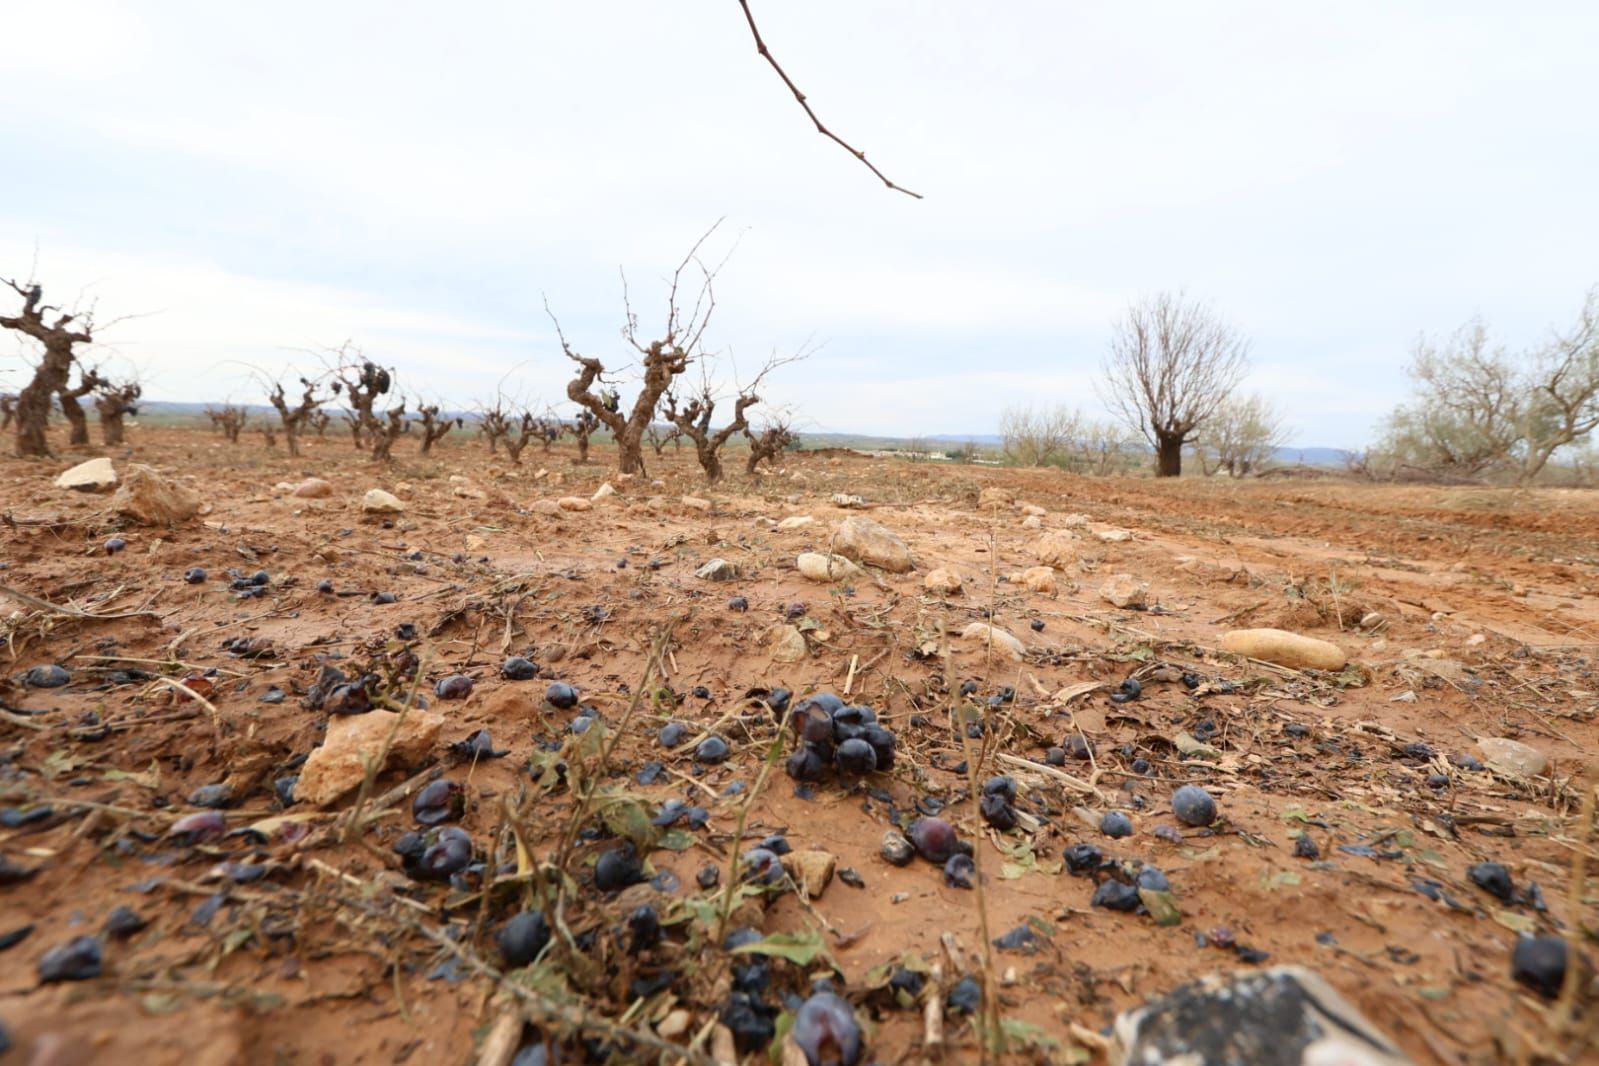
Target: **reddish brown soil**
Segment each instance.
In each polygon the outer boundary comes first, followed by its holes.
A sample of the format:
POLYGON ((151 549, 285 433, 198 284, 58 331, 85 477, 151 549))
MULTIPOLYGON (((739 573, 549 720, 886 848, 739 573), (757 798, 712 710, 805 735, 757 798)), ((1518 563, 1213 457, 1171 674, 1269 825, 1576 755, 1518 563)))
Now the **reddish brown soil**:
MULTIPOLYGON (((779 474, 703 487, 686 454, 666 457, 588 511, 548 518, 527 509, 535 500, 594 493, 609 471, 531 452, 520 469, 464 440, 375 469, 339 440, 312 441, 301 461, 189 431, 135 431, 131 458, 193 481, 211 510, 177 529, 123 528, 98 498, 51 488, 61 463, 0 460, 0 584, 71 610, 146 617, 85 620, 17 599, 0 609, 9 677, 51 662, 74 671, 62 690, 0 689, 0 811, 50 805, 49 816, 0 831, 0 855, 38 873, 0 891, 0 934, 34 928, 0 956, 0 1015, 19 1062, 466 1062, 509 1001, 421 933, 454 921, 471 955, 498 965, 490 933, 526 884, 501 885, 489 907, 446 886, 409 882, 390 847, 412 823, 408 797, 342 843, 335 827, 352 802, 321 812, 279 805, 270 784, 319 743, 326 717, 302 704, 321 667, 404 649, 395 627, 413 622, 427 683, 459 671, 479 681, 466 701, 429 701, 448 716, 444 743, 486 727, 509 756, 472 765, 440 746, 433 765, 468 788, 464 825, 481 851, 515 863, 505 810, 516 809, 534 859, 552 860, 573 796, 529 777, 530 758, 585 758, 539 682, 502 681, 498 663, 524 653, 579 689, 613 730, 622 724, 655 640, 667 639, 663 701, 645 701, 621 737, 606 787, 708 806, 709 826, 649 862, 679 876, 673 899, 703 896, 694 875, 776 830, 860 873, 864 889, 837 880, 808 908, 788 893, 740 912, 770 933, 820 930, 882 1063, 921 1060, 922 1017, 868 993, 873 968, 910 957, 940 964, 947 982, 982 967, 978 894, 949 887, 930 863, 892 868, 877 853, 893 811, 934 796, 978 850, 989 938, 1035 919, 1049 938, 1035 955, 994 952, 990 966, 1012 1034, 1010 1057, 1082 1061, 1081 1037, 1185 979, 1246 964, 1205 939, 1224 926, 1240 944, 1319 971, 1418 1061, 1501 1062, 1536 1051, 1567 1054, 1537 997, 1509 979, 1514 932, 1596 927, 1592 884, 1572 909, 1568 871, 1581 842, 1574 780, 1599 737, 1599 494, 1391 488, 1342 483, 1089 480, 1046 472, 798 455, 779 474), (776 732, 740 698, 753 687, 846 690, 899 735, 901 763, 869 784, 894 802, 828 780, 803 799, 778 765, 735 841, 740 808, 776 732), (974 753, 1035 759, 1077 730, 1095 743, 1096 759, 1066 766, 1096 797, 1012 764, 1040 830, 993 834, 976 816, 957 766, 974 753), (828 502, 835 492, 854 493, 917 554, 916 573, 867 575, 846 588, 803 581, 795 553, 823 549, 844 511, 828 502), (1058 871, 1063 848, 1081 840, 1159 866, 1173 881, 1182 924, 1089 908, 1093 882, 1058 871), (230 829, 286 813, 313 824, 308 840, 182 846, 162 837, 198 785, 233 783, 230 829), (1338 676, 1275 670, 1211 652, 1227 627, 1277 624, 1337 642, 1357 664, 1338 676), (1046 509, 1045 530, 1083 514, 1081 559, 1049 597, 998 579, 1036 563, 1021 510, 977 506, 990 485, 1046 509), (145 931, 108 943, 101 978, 39 986, 34 965, 48 948, 100 926, 119 903, 150 920, 145 931), (1481 736, 1513 736, 1551 756, 1550 774, 1528 782, 1448 766, 1481 736), (726 736, 734 757, 708 770, 654 740, 674 698, 676 719, 726 736), (968 752, 949 723, 963 679, 983 698, 1010 685, 1016 699, 986 713, 986 746, 968 752), (1219 798, 1224 821, 1168 842, 1172 790, 1200 782, 1219 798), (1466 881, 1467 865, 1504 861, 1520 886, 1539 884, 1548 910, 1501 903, 1466 881), (1019 665, 943 639, 989 613, 1029 648, 1019 665), (766 633, 803 602, 811 652, 801 663, 773 663, 766 633), (1096 595, 1105 576, 1123 571, 1151 583, 1152 611, 1118 611, 1096 595), (1061 704, 1049 695, 1086 680, 1115 684, 1137 671, 1145 698, 1116 706, 1099 690, 1061 704), (155 681, 214 668, 216 717, 155 681), (1074 808, 1128 810, 1137 834, 1111 841, 1084 823, 1074 808), (390 528, 359 513, 359 498, 378 485, 408 501, 390 528), (1214 722, 1218 762, 1179 757, 1173 738, 1214 722), (314 474, 335 484, 330 500, 294 500, 272 486, 314 474), (270 573, 269 595, 241 601, 229 588, 228 569, 270 573), (922 576, 939 565, 964 577, 963 594, 927 594, 922 576), (738 580, 712 585, 693 572, 717 555, 739 567, 738 580), (235 636, 269 639, 271 654, 246 660, 222 648, 235 636), (263 880, 229 886, 224 861, 266 863, 263 880), (1293 857, 1296 831, 1317 842, 1322 863, 1293 857), (1212 683, 1199 697, 1172 676, 1185 670, 1212 683), (811 526, 778 533, 772 520, 813 514, 811 526), (1415 881, 1435 881, 1456 908, 1418 893, 1415 881), (649 759, 666 763, 652 786, 633 779, 649 759), (1439 752, 1432 763, 1403 754, 1417 740, 1439 752), (679 502, 689 492, 714 501, 709 512, 679 502), (205 585, 182 583, 191 566, 209 569, 205 585), (1135 755, 1154 764, 1150 777, 1128 772, 1135 755), (119 555, 100 547, 115 532, 129 541, 119 555), (222 895, 207 926, 194 913, 222 895), (1367 843, 1383 858, 1339 851, 1367 843)), ((703 1036, 728 991, 728 962, 687 906, 659 905, 680 923, 642 968, 610 940, 621 906, 595 891, 588 862, 606 843, 582 840, 572 852, 567 923, 600 936, 582 973, 549 963, 525 982, 637 1028, 684 1007, 703 1036), (682 979, 630 1008, 626 987, 638 972, 678 969, 682 979)), ((975 1061, 973 1028, 949 1017, 950 1058, 975 1061)), ((775 987, 803 991, 808 970, 777 962, 775 987)))

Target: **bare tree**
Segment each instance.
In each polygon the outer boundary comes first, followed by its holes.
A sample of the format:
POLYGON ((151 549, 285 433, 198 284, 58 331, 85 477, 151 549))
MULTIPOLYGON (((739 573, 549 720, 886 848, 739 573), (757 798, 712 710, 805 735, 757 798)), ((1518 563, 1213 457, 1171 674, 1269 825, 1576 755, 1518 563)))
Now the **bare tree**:
POLYGON ((487 441, 491 455, 497 453, 499 442, 511 432, 511 416, 507 413, 505 397, 497 395, 492 406, 480 402, 478 406, 479 418, 479 434, 487 441))
POLYGON ((669 422, 663 427, 661 423, 652 421, 645 434, 645 439, 651 446, 657 458, 663 455, 666 444, 672 443, 681 448, 682 430, 669 422))
POLYGON ((215 429, 222 433, 227 441, 236 444, 242 431, 248 423, 248 413, 244 408, 228 403, 220 408, 206 407, 205 413, 215 429))
POLYGON ((1104 365, 1105 383, 1103 397, 1108 406, 1126 425, 1142 434, 1155 451, 1156 476, 1179 476, 1183 449, 1239 383, 1248 367, 1249 341, 1202 304, 1188 301, 1180 294, 1161 293, 1133 305, 1116 325, 1104 365))
POLYGON ((1206 477, 1223 471, 1237 479, 1257 472, 1287 440, 1287 432, 1280 416, 1259 393, 1247 397, 1232 396, 1220 404, 1196 440, 1196 451, 1206 477))
POLYGON ((347 410, 344 417, 351 429, 353 441, 357 451, 376 443, 374 438, 387 432, 386 419, 376 414, 376 405, 380 397, 387 395, 395 382, 393 368, 384 368, 366 358, 360 348, 347 342, 339 347, 330 351, 331 361, 330 371, 340 383, 347 410))
POLYGON ((579 411, 566 428, 574 436, 578 446, 578 455, 572 462, 579 465, 588 463, 592 435, 600 428, 600 421, 592 412, 585 409, 579 411))
POLYGON ((420 453, 425 455, 430 453, 433 446, 453 429, 465 425, 462 418, 441 418, 439 405, 435 403, 419 407, 418 414, 422 433, 421 438, 420 453))
POLYGON ((87 446, 90 441, 86 415, 80 400, 107 383, 99 374, 98 368, 86 367, 79 361, 79 379, 76 385, 64 385, 57 393, 57 400, 63 414, 69 425, 69 446, 87 446))
POLYGON ((15 393, 0 393, 0 433, 10 427, 15 418, 18 398, 15 393))
POLYGON ((1537 477, 1559 450, 1582 442, 1599 427, 1599 287, 1589 290, 1575 325, 1519 356, 1492 342, 1481 320, 1473 320, 1441 344, 1424 338, 1416 345, 1408 371, 1419 390, 1416 400, 1392 413, 1378 451, 1397 465, 1473 475, 1502 467, 1521 485, 1537 477))
POLYGON ((1128 429, 1114 422, 1089 421, 1085 419, 1081 424, 1071 452, 1068 468, 1077 473, 1103 477, 1126 472, 1131 466, 1141 462, 1145 453, 1141 443, 1128 429))
POLYGON ((1034 467, 1065 464, 1075 443, 1081 435, 1082 419, 1081 413, 1062 404, 1050 409, 1014 406, 1006 408, 1001 414, 1000 429, 1003 456, 1009 464, 1034 467))
POLYGON ((696 456, 709 483, 717 483, 723 475, 719 454, 721 449, 732 436, 749 431, 748 410, 762 401, 756 391, 770 372, 784 365, 804 358, 806 353, 780 358, 774 354, 747 385, 736 387, 732 417, 718 429, 712 423, 718 400, 705 363, 701 362, 701 378, 698 390, 680 410, 675 390, 667 390, 663 415, 695 448, 696 456))
POLYGON ((138 414, 137 403, 142 394, 142 388, 137 381, 116 381, 105 379, 97 390, 95 400, 103 443, 108 446, 123 445, 125 436, 124 417, 138 414))
POLYGON ((746 473, 752 476, 756 475, 760 462, 766 462, 775 466, 782 454, 799 439, 791 428, 791 415, 785 411, 769 412, 767 423, 757 430, 746 427, 743 432, 750 446, 746 463, 746 473))
POLYGON ((373 460, 377 462, 389 462, 392 457, 392 447, 399 437, 409 431, 410 423, 406 417, 406 402, 403 396, 395 396, 396 405, 388 409, 381 418, 373 415, 364 433, 373 460))
MULTIPOLYGON (((302 390, 299 398, 291 407, 282 380, 266 381, 269 401, 278 413, 290 457, 299 457, 299 438, 302 429, 322 406, 331 401, 342 389, 340 381, 327 382, 325 374, 315 378, 299 377, 302 390)), ((274 436, 265 428, 269 447, 275 444, 274 436)))
POLYGON ((49 455, 47 429, 52 397, 65 388, 76 358, 74 347, 93 343, 93 315, 79 316, 42 303, 42 289, 36 282, 25 288, 11 279, 5 283, 24 300, 23 307, 16 316, 0 316, 0 328, 17 331, 38 341, 43 346, 43 353, 30 381, 17 396, 13 417, 16 424, 16 454, 20 457, 44 457, 49 455), (53 313, 53 322, 46 322, 46 313, 53 313))
MULTIPOLYGON (((655 416, 659 399, 701 353, 701 342, 715 306, 713 285, 716 269, 706 267, 699 257, 700 248, 721 223, 716 224, 696 242, 672 275, 664 323, 659 339, 641 341, 638 331, 638 321, 628 299, 624 275, 625 338, 641 358, 639 365, 640 390, 628 414, 622 414, 616 389, 606 378, 608 370, 598 358, 582 356, 572 349, 547 303, 564 354, 579 366, 577 376, 566 385, 567 397, 609 429, 617 441, 619 470, 623 473, 644 473, 643 447, 644 435, 655 416), (679 290, 691 268, 699 274, 699 291, 686 315, 679 303, 679 290)), ((587 454, 586 438, 579 438, 584 462, 587 454)))

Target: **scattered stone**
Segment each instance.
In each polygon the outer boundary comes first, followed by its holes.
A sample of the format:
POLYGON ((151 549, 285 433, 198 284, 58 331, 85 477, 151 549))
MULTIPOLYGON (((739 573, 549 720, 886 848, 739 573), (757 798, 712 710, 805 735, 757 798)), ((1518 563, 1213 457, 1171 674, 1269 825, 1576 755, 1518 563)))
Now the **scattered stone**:
POLYGON ((914 568, 909 549, 900 537, 879 523, 862 516, 852 516, 841 521, 833 541, 836 552, 863 564, 872 565, 893 573, 905 573, 914 568))
POLYGON ((1094 534, 1099 541, 1109 543, 1126 542, 1133 540, 1133 535, 1130 531, 1122 529, 1099 530, 1094 534))
POLYGON ((373 514, 394 514, 403 513, 405 506, 402 501, 392 494, 382 489, 374 488, 366 492, 361 502, 361 510, 366 513, 373 514))
POLYGON ((771 657, 774 662, 785 663, 803 661, 808 655, 808 647, 804 635, 793 625, 782 625, 773 628, 769 637, 771 648, 771 657))
POLYGON ((118 478, 111 460, 106 457, 98 457, 76 465, 60 474, 54 481, 56 487, 85 492, 96 493, 109 491, 117 485, 118 478))
POLYGON ((885 830, 880 846, 880 856, 892 865, 902 867, 908 865, 915 856, 915 846, 902 833, 894 829, 885 830))
POLYGON ((1360 628, 1368 630, 1374 630, 1383 625, 1386 620, 1384 615, 1379 612, 1371 611, 1363 615, 1358 622, 1360 628))
MULTIPOLYGON (((317 806, 328 806, 359 786, 366 774, 365 760, 379 752, 399 716, 395 711, 373 710, 360 716, 330 716, 323 744, 312 750, 302 767, 294 793, 298 800, 317 806)), ((419 708, 410 708, 400 726, 388 754, 388 765, 412 766, 432 755, 444 722, 443 715, 419 708)))
POLYGON ((687 1010, 680 1007, 669 1012, 656 1026, 657 1035, 668 1040, 676 1040, 687 1033, 693 1020, 693 1015, 687 1010))
POLYGON ((1120 609, 1140 608, 1146 605, 1148 584, 1137 581, 1132 575, 1123 573, 1113 576, 1100 587, 1099 594, 1102 599, 1120 609))
POLYGON ((1007 508, 1013 505, 1015 501, 1014 492, 994 485, 981 490, 978 502, 979 508, 986 509, 1001 507, 1007 508))
POLYGON ((121 486, 111 500, 110 505, 114 511, 139 523, 149 525, 171 525, 193 518, 200 510, 202 501, 198 493, 165 477, 149 467, 141 464, 130 464, 121 486))
POLYGON ((963 584, 962 580, 958 574, 942 568, 931 570, 924 579, 924 588, 928 591, 943 595, 955 595, 961 592, 963 584))
POLYGON ((737 576, 736 566, 723 558, 713 558, 698 568, 695 572, 695 576, 703 580, 715 582, 733 581, 737 576))
POLYGON ((1540 776, 1548 769, 1548 759, 1544 754, 1529 745, 1506 738, 1489 737, 1478 738, 1477 745, 1488 768, 1493 771, 1513 776, 1528 777, 1540 776))
POLYGON ((703 511, 710 511, 712 508, 712 502, 705 498, 689 495, 685 495, 680 498, 681 505, 692 509, 703 511))
POLYGON ((1089 519, 1086 514, 1078 513, 1073 513, 1065 516, 1061 519, 1062 525, 1067 528, 1083 528, 1087 527, 1089 523, 1089 519))
POLYGON ((819 848, 789 852, 781 857, 782 865, 792 878, 811 899, 819 898, 831 882, 837 863, 836 856, 819 848))
POLYGON ((1062 530, 1053 530, 1044 534, 1036 544, 1035 551, 1041 563, 1058 570, 1063 570, 1077 561, 1076 541, 1074 535, 1062 530))
POLYGON ((1203 1063, 1346 1064, 1356 1066, 1407 1066, 1409 1059, 1316 973, 1297 967, 1278 967, 1262 971, 1208 976, 1179 987, 1153 1003, 1121 1013, 1116 1019, 1110 1061, 1116 1066, 1142 1066, 1163 1063, 1203 1063))
POLYGON ((967 625, 961 632, 962 639, 973 642, 982 647, 991 643, 994 649, 1012 660, 1021 661, 1025 654, 1025 647, 1017 637, 1007 631, 979 622, 974 622, 967 625))
POLYGON ((601 484, 591 497, 593 501, 597 502, 615 494, 617 490, 608 482, 601 484))
POLYGON ((1348 663, 1344 650, 1329 642, 1277 629, 1262 628, 1230 631, 1224 634, 1221 641, 1222 650, 1254 659, 1296 669, 1340 670, 1348 663))
POLYGON ((534 502, 529 506, 529 510, 534 513, 552 517, 558 516, 562 514, 561 508, 555 501, 547 499, 541 499, 534 502))
POLYGON ((857 509, 863 507, 865 502, 862 496, 842 493, 835 493, 830 498, 830 502, 835 506, 846 509, 857 509))
POLYGON ((777 531, 789 531, 805 527, 814 523, 814 518, 810 515, 795 515, 784 518, 777 523, 776 527, 777 531))
POLYGON ((814 552, 806 552, 799 555, 795 561, 800 574, 807 579, 820 582, 833 582, 862 574, 861 569, 843 556, 814 552))
POLYGON ((1042 517, 1048 514, 1046 509, 1037 505, 1028 503, 1021 505, 1021 509, 1024 514, 1031 517, 1042 517))
POLYGON ((1031 591, 1043 594, 1055 594, 1057 586, 1057 580, 1055 570, 1048 566, 1034 566, 1011 578, 1012 582, 1018 584, 1031 591))
POLYGON ((1041 518, 1037 516, 1026 516, 1021 523, 1021 528, 1028 530, 1037 530, 1043 528, 1043 523, 1041 518))
POLYGON ((315 499, 330 497, 334 490, 331 483, 323 479, 315 477, 308 477, 295 486, 290 493, 292 497, 315 499))
POLYGON ((592 502, 587 498, 572 496, 564 496, 556 500, 557 507, 563 511, 574 512, 589 511, 592 507, 592 502))

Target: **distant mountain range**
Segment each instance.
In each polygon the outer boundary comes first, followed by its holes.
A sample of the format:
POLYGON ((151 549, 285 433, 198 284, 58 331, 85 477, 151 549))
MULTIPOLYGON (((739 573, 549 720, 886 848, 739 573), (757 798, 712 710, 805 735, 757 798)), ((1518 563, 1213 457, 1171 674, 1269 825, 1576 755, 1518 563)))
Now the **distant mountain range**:
MULTIPOLYGON (((936 434, 911 437, 839 433, 802 432, 799 436, 808 447, 848 447, 873 450, 907 449, 913 446, 940 450, 944 447, 972 443, 981 448, 999 448, 1004 441, 998 434, 936 434)), ((1341 468, 1344 463, 1344 450, 1326 447, 1289 447, 1277 449, 1273 457, 1278 463, 1341 468)), ((221 404, 155 401, 141 403, 141 413, 148 417, 165 418, 202 417, 206 409, 221 404)), ((274 409, 264 404, 241 404, 251 415, 271 415, 274 409)), ((475 420, 476 411, 441 411, 442 417, 475 420)))

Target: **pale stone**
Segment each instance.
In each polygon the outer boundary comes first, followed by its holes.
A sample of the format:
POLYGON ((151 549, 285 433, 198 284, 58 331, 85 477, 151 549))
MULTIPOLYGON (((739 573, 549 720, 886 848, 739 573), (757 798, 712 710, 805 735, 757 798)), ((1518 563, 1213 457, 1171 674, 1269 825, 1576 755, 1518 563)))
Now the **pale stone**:
POLYGON ((530 504, 528 509, 534 513, 552 517, 559 516, 562 512, 561 508, 555 501, 547 499, 540 499, 530 504))
POLYGON ((810 515, 793 515, 785 518, 776 523, 776 528, 780 531, 788 531, 803 528, 814 523, 814 518, 810 515))
POLYGON ((1061 521, 1063 526, 1067 528, 1080 528, 1085 527, 1090 523, 1087 514, 1077 513, 1065 515, 1061 521))
POLYGON ((1063 570, 1074 563, 1077 559, 1076 541, 1072 534, 1062 530, 1053 530, 1045 533, 1035 545, 1035 552, 1040 562, 1053 568, 1063 570))
POLYGON ((1021 585, 1031 591, 1044 594, 1051 594, 1055 593, 1057 586, 1056 574, 1053 568, 1046 566, 1037 566, 1026 569, 1011 580, 1021 585))
POLYGON ((872 565, 893 573, 905 573, 914 568, 909 549, 900 537, 879 523, 863 516, 852 516, 840 522, 833 541, 834 551, 863 564, 872 565))
POLYGON ((931 592, 946 595, 952 595, 957 594, 961 591, 963 582, 958 574, 943 568, 937 568, 928 573, 924 580, 924 588, 931 592))
POLYGON ((395 514, 403 512, 405 507, 401 500, 394 495, 382 489, 374 488, 366 492, 361 502, 361 508, 363 512, 375 514, 395 514))
POLYGON ((1343 650, 1330 642, 1277 629, 1261 628, 1230 631, 1223 635, 1221 642, 1222 650, 1262 661, 1297 669, 1341 670, 1346 664, 1347 658, 1343 650))
POLYGON ((978 507, 982 509, 997 508, 1007 508, 1013 505, 1015 501, 1014 493, 1007 489, 995 486, 991 486, 982 489, 979 495, 978 507))
POLYGON ((703 580, 715 582, 731 581, 737 577, 737 571, 733 564, 722 558, 712 558, 696 570, 695 576, 703 580))
POLYGON ((771 657, 774 662, 785 663, 804 661, 808 654, 808 647, 804 635, 793 625, 782 625, 773 628, 769 637, 769 643, 771 647, 771 657))
POLYGON ((588 511, 593 507, 590 500, 586 498, 573 496, 565 496, 557 499, 556 504, 563 511, 577 512, 588 511))
POLYGON ((98 457, 76 465, 60 474, 54 481, 55 486, 85 492, 107 492, 117 484, 118 478, 110 458, 98 457))
MULTIPOLYGON (((664 1039, 675 1040, 686 1034, 692 1024, 693 1016, 687 1009, 678 1008, 669 1012, 656 1026, 656 1033, 664 1039)), ((518 1024, 522 1024, 520 1020, 521 1015, 515 1015, 519 1019, 518 1024)))
POLYGON ((309 476, 293 488, 290 494, 295 497, 316 499, 330 497, 333 493, 334 489, 332 484, 324 479, 309 476))
POLYGON ((1037 516, 1026 516, 1021 523, 1021 528, 1029 530, 1037 530, 1043 528, 1043 523, 1041 518, 1037 516))
POLYGON ((1048 514, 1048 511, 1043 507, 1033 504, 1024 504, 1021 509, 1025 515, 1032 517, 1042 517, 1048 514))
POLYGON ((1098 540, 1109 543, 1126 542, 1133 539, 1133 535, 1130 531, 1123 529, 1098 530, 1095 535, 1098 540))
POLYGON ((111 510, 142 524, 153 525, 168 525, 188 520, 200 512, 202 501, 197 492, 168 479, 151 468, 140 464, 133 464, 128 467, 122 484, 110 501, 111 510))
POLYGON ((837 865, 837 857, 826 851, 815 848, 789 852, 781 858, 782 866, 796 884, 800 886, 811 899, 819 898, 831 882, 837 865))
POLYGON ((974 622, 967 625, 962 631, 961 638, 976 645, 981 649, 992 643, 993 650, 1013 660, 1022 660, 1025 654, 1025 647, 1017 637, 1006 631, 981 622, 974 622))
POLYGON ((708 511, 712 509, 712 502, 705 498, 689 495, 685 495, 680 498, 680 503, 684 506, 693 509, 703 511, 708 511))
POLYGON ((616 489, 608 482, 601 484, 591 497, 594 501, 600 501, 616 493, 616 489))
POLYGON ((1485 764, 1492 770, 1513 776, 1530 777, 1541 775, 1548 769, 1548 759, 1542 752, 1526 744, 1506 738, 1488 737, 1478 738, 1477 747, 1482 753, 1485 764))
POLYGON ((1381 626, 1385 621, 1385 617, 1379 612, 1372 611, 1363 615, 1359 622, 1360 628, 1371 630, 1381 626))
POLYGON ((830 498, 830 502, 837 507, 849 509, 864 507, 864 500, 862 496, 842 493, 835 493, 830 498))
MULTIPOLYGON (((330 715, 323 744, 312 751, 301 768, 295 791, 296 798, 316 806, 328 806, 356 789, 367 774, 366 760, 376 759, 400 714, 385 710, 373 710, 363 715, 330 715)), ((388 753, 387 766, 378 769, 415 766, 432 755, 444 723, 442 714, 413 707, 405 715, 388 753)))
POLYGON ((799 555, 795 562, 801 575, 810 580, 821 582, 837 581, 860 574, 862 570, 851 561, 841 556, 816 552, 806 552, 799 555))
POLYGON ((1142 607, 1147 603, 1147 584, 1137 581, 1131 574, 1115 574, 1099 588, 1099 594, 1102 599, 1118 608, 1126 609, 1142 607))

